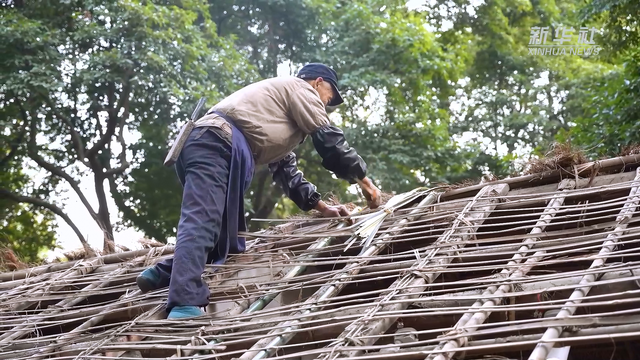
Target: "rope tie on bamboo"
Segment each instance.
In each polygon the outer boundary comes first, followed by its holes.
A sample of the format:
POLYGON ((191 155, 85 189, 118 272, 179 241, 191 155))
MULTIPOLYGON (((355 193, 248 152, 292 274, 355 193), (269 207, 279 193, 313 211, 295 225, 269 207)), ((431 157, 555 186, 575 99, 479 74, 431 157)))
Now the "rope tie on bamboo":
POLYGON ((463 328, 455 328, 445 333, 442 337, 452 337, 456 338, 456 342, 458 342, 460 348, 461 347, 466 347, 468 343, 468 335, 468 330, 463 328))
MULTIPOLYGON (((464 223, 466 225, 470 228, 473 228, 474 224, 472 223, 464 217, 464 214, 455 212, 453 213, 459 216, 458 217, 457 220, 464 223)), ((477 240, 476 233, 474 232, 471 233, 473 240, 477 240)))
POLYGON ((350 336, 344 338, 344 341, 348 347, 351 344, 357 346, 364 346, 364 342, 360 339, 350 336))
POLYGON ((430 280, 429 280, 428 276, 424 273, 417 269, 412 271, 411 270, 411 274, 417 277, 419 277, 425 280, 425 282, 429 283, 430 280))
POLYGON ((81 275, 83 276, 87 274, 89 269, 93 269, 93 266, 91 262, 85 261, 81 261, 83 262, 80 262, 78 267, 77 270, 80 274, 81 275))
MULTIPOLYGON (((245 293, 245 294, 240 293, 239 295, 243 298, 243 300, 249 301, 251 297, 251 296, 248 290, 245 286, 244 284, 240 283, 239 286, 241 286, 245 293)), ((259 288, 259 287, 256 283, 256 288, 260 289, 259 288)))
POLYGON ((414 266, 408 269, 403 270, 398 274, 402 277, 412 274, 423 278, 427 280, 421 272, 432 271, 435 269, 437 270, 439 268, 434 268, 427 266, 433 257, 435 248, 422 260, 419 257, 419 253, 417 256, 419 261, 421 261, 417 266, 414 266))
POLYGON ((331 351, 328 356, 329 359, 331 359, 338 348, 339 347, 345 343, 345 340, 341 339, 337 339, 328 345, 331 347, 331 351))
POLYGON ((334 354, 339 348, 340 347, 344 346, 348 346, 351 344, 357 346, 362 346, 365 344, 359 339, 355 338, 351 336, 345 336, 344 338, 335 340, 329 345, 332 349, 329 355, 329 358, 332 358, 334 354))

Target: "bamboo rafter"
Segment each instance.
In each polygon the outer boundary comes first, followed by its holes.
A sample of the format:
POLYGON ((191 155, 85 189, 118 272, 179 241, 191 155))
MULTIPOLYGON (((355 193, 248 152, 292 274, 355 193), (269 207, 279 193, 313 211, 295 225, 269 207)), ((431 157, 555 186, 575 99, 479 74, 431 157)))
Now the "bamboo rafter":
MULTIPOLYGON (((564 202, 565 198, 564 194, 560 193, 551 200, 533 229, 529 232, 530 236, 526 238, 521 246, 514 254, 512 258, 498 276, 506 277, 507 281, 524 277, 534 265, 547 252, 539 251, 524 262, 524 266, 517 266, 531 249, 538 239, 537 235, 543 232, 564 202)), ((513 285, 509 283, 500 286, 492 285, 485 290, 482 295, 472 306, 469 312, 465 313, 454 326, 452 332, 471 334, 477 329, 476 325, 482 324, 491 312, 485 309, 498 305, 502 301, 493 297, 512 292, 513 285)), ((458 348, 464 347, 468 340, 466 336, 440 343, 434 350, 443 350, 448 351, 443 353, 433 353, 424 360, 450 360, 458 348)), ((558 186, 558 191, 569 190, 575 188, 575 180, 565 179, 558 186)))
MULTIPOLYGON (((331 345, 332 349, 331 353, 323 355, 320 359, 333 359, 341 357, 353 357, 358 355, 360 351, 354 351, 343 354, 338 348, 342 345, 346 345, 350 342, 358 342, 368 344, 374 342, 375 337, 371 337, 364 340, 354 340, 362 333, 380 334, 385 332, 392 323, 387 319, 375 321, 374 317, 378 311, 386 311, 389 307, 388 302, 395 297, 414 297, 414 292, 423 290, 440 275, 440 269, 445 267, 451 262, 451 258, 438 259, 436 255, 441 251, 451 255, 465 245, 460 245, 460 241, 464 241, 471 235, 472 229, 483 222, 499 201, 497 197, 506 194, 509 189, 508 185, 503 184, 495 186, 491 185, 484 187, 456 218, 450 227, 435 243, 436 247, 418 259, 406 274, 393 283, 386 294, 380 298, 374 306, 366 310, 364 316, 348 326, 335 342, 331 345), (425 270, 426 266, 435 263, 435 270, 425 270), (458 228, 463 224, 468 226, 464 228, 458 228)), ((402 308, 407 304, 400 304, 402 308)), ((396 303, 390 306, 398 306, 396 303)))
MULTIPOLYGON (((600 250, 590 266, 588 270, 602 268, 606 261, 609 254, 612 253, 618 244, 620 235, 624 233, 628 225, 629 220, 633 216, 640 201, 640 195, 638 192, 640 185, 638 184, 630 190, 628 201, 623 206, 619 214, 616 219, 617 225, 606 237, 600 250)), ((575 305, 583 301, 591 289, 591 284, 596 280, 598 273, 591 273, 584 276, 580 282, 583 287, 577 288, 572 292, 570 297, 555 318, 563 318, 572 316, 577 308, 575 305)), ((545 360, 547 355, 554 343, 553 340, 558 339, 562 333, 563 327, 554 326, 547 329, 529 357, 529 360, 545 360)), ((635 182, 640 182, 640 167, 636 171, 635 182)))
MULTIPOLYGON (((208 266, 203 276, 212 293, 206 315, 183 322, 165 319, 166 288, 143 294, 136 293, 135 276, 147 266, 132 262, 150 250, 104 258, 79 273, 80 267, 99 259, 43 266, 0 276, 0 338, 0 359, 165 359, 172 356, 193 359, 223 359, 256 358, 303 360, 323 358, 402 359, 449 358, 454 351, 461 358, 474 359, 486 356, 513 359, 532 353, 538 344, 570 345, 573 358, 613 358, 625 360, 640 338, 640 215, 631 191, 639 185, 635 171, 577 179, 575 189, 556 190, 561 179, 530 177, 525 184, 524 178, 513 180, 488 215, 478 198, 478 186, 441 194, 434 203, 398 209, 376 229, 371 246, 384 238, 384 249, 368 254, 365 241, 338 241, 316 248, 317 241, 329 235, 351 238, 358 226, 330 230, 333 221, 322 219, 300 219, 248 235, 248 251, 233 258, 222 266, 208 266), (393 283, 413 273, 416 261, 433 252, 437 253, 420 269, 426 284, 409 283, 372 312, 394 287, 393 283), (318 303, 313 295, 351 269, 355 269, 325 301, 318 303), (258 311, 245 312, 240 303, 250 304, 261 298, 272 300, 258 311), (454 226, 462 236, 448 244, 438 243, 454 226), (365 327, 335 348, 348 330, 366 321, 365 327), (571 316, 548 318, 541 315, 570 308, 571 316), (295 268, 307 268, 287 281, 282 276, 295 268), (623 231, 619 231, 621 209, 626 209, 623 231), (594 343, 605 347, 609 353, 598 354, 594 343), (609 235, 615 233, 615 246, 606 242, 609 235), (543 339, 552 329, 558 329, 557 335, 543 339), (579 292, 576 302, 566 302, 579 292)), ((169 245, 149 258, 152 263, 172 254, 169 245)))

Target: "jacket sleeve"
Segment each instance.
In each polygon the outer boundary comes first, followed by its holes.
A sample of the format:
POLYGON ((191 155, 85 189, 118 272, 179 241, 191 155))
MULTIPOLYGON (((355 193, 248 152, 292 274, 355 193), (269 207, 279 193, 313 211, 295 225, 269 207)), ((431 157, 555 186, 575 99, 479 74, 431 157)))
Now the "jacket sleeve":
POLYGON ((342 131, 330 123, 325 107, 315 90, 303 80, 298 80, 298 89, 292 94, 290 106, 290 114, 304 133, 311 136, 316 150, 323 160, 322 165, 328 170, 333 172, 337 177, 348 181, 352 184, 356 183, 356 179, 363 179, 366 175, 367 167, 365 162, 347 142, 342 131))
POLYGON ((290 199, 303 211, 308 211, 315 208, 321 197, 320 193, 316 191, 316 187, 305 179, 302 172, 297 167, 297 162, 295 154, 291 152, 280 161, 269 164, 269 169, 275 182, 281 187, 286 196, 290 199))
POLYGON ((356 183, 356 179, 362 179, 366 176, 367 170, 367 166, 363 159, 358 155, 355 149, 349 146, 341 129, 334 126, 329 125, 317 129, 311 136, 315 149, 322 158, 322 165, 328 170, 333 172, 337 177, 348 181, 352 184, 356 183))

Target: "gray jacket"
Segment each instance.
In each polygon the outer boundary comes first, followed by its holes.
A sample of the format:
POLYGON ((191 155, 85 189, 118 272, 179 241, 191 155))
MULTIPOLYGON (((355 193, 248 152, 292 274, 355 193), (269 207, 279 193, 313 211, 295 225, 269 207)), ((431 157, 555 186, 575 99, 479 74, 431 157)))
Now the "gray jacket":
POLYGON ((211 108, 205 116, 196 121, 196 127, 207 126, 221 129, 227 140, 231 138, 231 127, 222 117, 212 112, 217 111, 232 119, 235 124, 244 135, 253 153, 256 165, 268 164, 274 180, 281 186, 287 196, 295 202, 302 210, 312 209, 321 197, 313 185, 308 182, 297 168, 296 156, 293 151, 307 136, 311 137, 316 150, 323 160, 322 165, 338 177, 353 183, 366 176, 366 163, 347 142, 342 131, 331 124, 324 105, 315 89, 304 80, 294 77, 277 77, 260 81, 238 90, 211 108))
MULTIPOLYGON (((210 112, 215 110, 223 113, 232 118, 245 136, 254 154, 256 165, 268 164, 282 159, 304 140, 306 136, 310 135, 320 128, 329 126, 330 122, 324 106, 318 94, 309 83, 296 77, 277 77, 260 81, 247 86, 235 92, 211 108, 210 112)), ((198 120, 195 126, 209 126, 220 127, 226 121, 215 114, 210 114, 198 120)))

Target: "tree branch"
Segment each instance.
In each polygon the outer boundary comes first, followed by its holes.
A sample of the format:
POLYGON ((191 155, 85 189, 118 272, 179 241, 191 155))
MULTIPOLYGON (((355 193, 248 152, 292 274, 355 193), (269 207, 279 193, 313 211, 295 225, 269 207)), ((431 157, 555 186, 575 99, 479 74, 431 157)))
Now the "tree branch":
MULTIPOLYGON (((122 194, 118 191, 116 180, 114 177, 110 177, 107 179, 108 181, 111 195, 119 211, 121 211, 123 215, 123 219, 127 218, 131 221, 133 221, 139 217, 137 213, 130 207, 126 205, 125 201, 122 194)), ((165 243, 166 243, 166 239, 159 239, 165 243)))
MULTIPOLYGON (((68 182, 69 184, 79 197, 81 201, 86 208, 93 219, 98 223, 98 217, 79 187, 77 182, 67 173, 59 167, 49 163, 40 156, 37 151, 36 136, 37 130, 35 121, 30 121, 30 134, 27 146, 28 157, 35 161, 38 165, 52 174, 61 178, 68 182)), ((28 121, 28 116, 26 111, 19 100, 16 99, 19 108, 24 121, 28 121)))
MULTIPOLYGON (((114 93, 113 84, 111 83, 107 86, 109 86, 109 91, 108 98, 109 106, 107 110, 108 113, 107 128, 100 138, 92 147, 88 149, 86 156, 88 159, 95 157, 99 151, 103 149, 110 140, 115 133, 118 121, 117 114, 113 115, 113 101, 114 93)), ((99 117, 95 120, 99 122, 99 117)))
MULTIPOLYGON (((118 102, 114 108, 115 96, 115 91, 113 82, 108 84, 108 110, 107 108, 108 115, 107 130, 102 135, 96 144, 89 149, 86 154, 88 158, 96 155, 110 141, 116 130, 119 120, 118 114, 120 110, 128 101, 131 88, 128 81, 131 71, 128 69, 123 80, 123 90, 119 97, 118 102)), ((128 104, 125 112, 128 118, 128 104)))
POLYGON ((9 152, 4 158, 0 159, 0 168, 3 168, 9 160, 15 156, 20 145, 23 141, 26 134, 26 130, 27 128, 28 122, 25 120, 22 125, 17 138, 15 139, 11 145, 10 151, 9 152))
POLYGON ((77 153, 77 159, 83 164, 89 168, 89 164, 85 158, 85 149, 83 141, 79 134, 75 129, 72 123, 69 118, 63 115, 56 107, 51 100, 50 97, 40 93, 40 94, 55 114, 68 128, 71 136, 71 140, 74 147, 77 153))
MULTIPOLYGON (((120 161, 121 165, 115 169, 108 168, 105 174, 105 178, 114 175, 118 175, 124 172, 130 165, 126 158, 126 152, 127 148, 126 143, 124 137, 124 128, 127 120, 129 116, 129 100, 128 96, 129 90, 126 90, 126 97, 121 98, 122 102, 122 107, 124 110, 123 114, 120 118, 119 123, 119 130, 118 139, 121 147, 121 151, 118 157, 120 161)), ((128 84, 124 86, 128 88, 128 84)))
POLYGON ((73 230, 78 237, 85 251, 90 257, 97 256, 78 228, 63 210, 57 206, 46 201, 37 198, 15 194, 4 188, 0 188, 0 198, 8 199, 17 203, 28 203, 40 207, 45 208, 62 218, 73 230))

